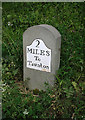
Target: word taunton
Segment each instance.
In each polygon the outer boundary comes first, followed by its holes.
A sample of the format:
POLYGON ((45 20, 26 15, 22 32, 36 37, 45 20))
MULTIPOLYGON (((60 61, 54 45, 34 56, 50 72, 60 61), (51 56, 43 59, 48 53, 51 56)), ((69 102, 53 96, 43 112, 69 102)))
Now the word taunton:
POLYGON ((49 69, 49 66, 46 66, 41 63, 36 64, 38 63, 32 63, 32 61, 27 61, 29 66, 39 67, 40 68, 45 69, 49 69))

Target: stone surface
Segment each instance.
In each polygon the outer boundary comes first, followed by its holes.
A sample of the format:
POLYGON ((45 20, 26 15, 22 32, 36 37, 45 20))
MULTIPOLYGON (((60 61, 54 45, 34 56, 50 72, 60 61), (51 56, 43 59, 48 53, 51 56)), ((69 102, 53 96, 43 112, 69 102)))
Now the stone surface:
MULTIPOLYGON (((55 77, 56 73, 59 68, 60 60, 60 52, 61 40, 61 36, 59 32, 52 26, 43 24, 44 25, 37 25, 29 28, 24 32, 23 37, 23 54, 24 58, 23 67, 24 69, 23 74, 26 87, 30 89, 30 90, 34 89, 45 90, 44 83, 47 82, 52 86, 54 85, 55 81, 55 77), (36 67, 29 67, 33 65, 30 62, 28 66, 27 65, 27 61, 29 61, 29 60, 33 62, 45 64, 45 66, 47 65, 48 67, 44 69, 45 70, 39 68, 39 69, 36 67), (32 61, 33 57, 35 56, 35 53, 37 53, 36 56, 37 56, 39 57, 40 61, 32 61), (44 48, 41 46, 46 45, 44 46, 48 48, 44 48), (33 45, 31 50, 31 45, 34 44, 34 48, 33 45), (35 52, 35 47, 38 50, 36 51, 35 52), (39 44, 41 45, 37 46, 39 42, 39 44), (27 47, 28 49, 28 54, 27 51, 27 47), (46 51, 49 50, 51 51, 46 51), (28 55, 28 59, 27 57, 28 55), (49 60, 48 58, 49 56, 49 60), (49 64, 47 63, 49 62, 49 64), (48 68, 48 72, 47 70, 48 68), (42 51, 39 51, 40 50, 42 51), (47 54, 48 53, 50 54, 47 54), (48 62, 47 61, 48 59, 48 62)), ((34 58, 38 59, 36 57, 34 58)))

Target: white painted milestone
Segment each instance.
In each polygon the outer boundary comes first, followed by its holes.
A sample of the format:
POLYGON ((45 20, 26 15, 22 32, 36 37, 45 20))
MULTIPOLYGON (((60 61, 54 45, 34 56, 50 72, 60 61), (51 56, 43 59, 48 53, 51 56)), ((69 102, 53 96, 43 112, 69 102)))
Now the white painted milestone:
POLYGON ((26 67, 29 68, 38 70, 42 71, 51 72, 51 49, 47 48, 47 47, 43 41, 44 40, 39 39, 35 39, 30 46, 26 46, 26 67))

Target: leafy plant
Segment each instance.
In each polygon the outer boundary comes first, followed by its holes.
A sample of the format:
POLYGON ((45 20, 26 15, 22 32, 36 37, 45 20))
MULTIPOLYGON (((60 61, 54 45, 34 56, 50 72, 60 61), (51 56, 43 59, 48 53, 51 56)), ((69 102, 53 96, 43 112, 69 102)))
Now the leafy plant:
POLYGON ((25 119, 23 120, 30 118, 44 118, 44 119, 48 118, 53 119, 51 118, 61 119, 65 118, 70 119, 81 119, 81 120, 85 119, 84 111, 85 107, 85 100, 84 96, 85 92, 84 71, 84 64, 83 43, 84 39, 83 32, 84 28, 83 15, 84 7, 83 3, 60 3, 52 2, 54 3, 47 2, 49 3, 41 2, 43 3, 35 2, 37 3, 32 2, 24 3, 15 3, 11 2, 13 3, 4 3, 2 4, 3 8, 2 21, 3 21, 2 32, 3 32, 2 37, 2 55, 3 59, 2 64, 2 77, 3 83, 7 83, 4 87, 3 96, 3 119, 25 119), (22 95, 21 90, 20 90, 16 83, 22 81, 23 77, 23 36, 23 32, 29 27, 34 25, 38 25, 39 24, 48 24, 53 26, 57 29, 58 29, 61 34, 62 38, 61 45, 61 52, 60 67, 58 71, 57 70, 56 81, 54 88, 50 88, 48 84, 46 82, 45 85, 47 89, 44 93, 44 91, 38 91, 37 89, 33 91, 28 91, 26 95, 25 91, 22 95))

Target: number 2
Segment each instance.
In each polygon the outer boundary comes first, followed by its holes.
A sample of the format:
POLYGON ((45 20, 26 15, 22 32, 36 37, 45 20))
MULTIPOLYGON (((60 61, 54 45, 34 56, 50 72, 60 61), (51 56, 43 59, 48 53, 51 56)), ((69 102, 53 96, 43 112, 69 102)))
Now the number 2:
POLYGON ((40 41, 39 40, 35 40, 38 42, 36 46, 37 47, 39 47, 40 41))

